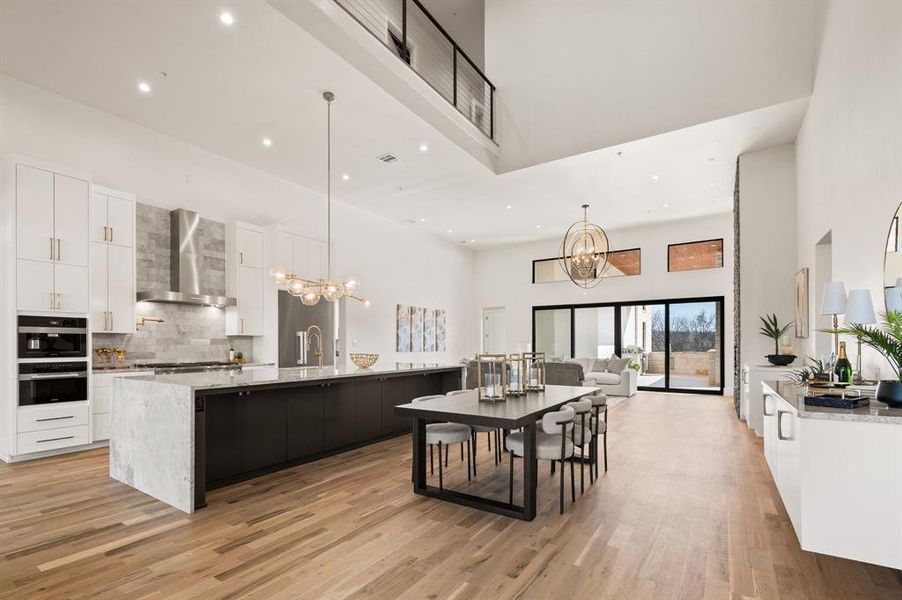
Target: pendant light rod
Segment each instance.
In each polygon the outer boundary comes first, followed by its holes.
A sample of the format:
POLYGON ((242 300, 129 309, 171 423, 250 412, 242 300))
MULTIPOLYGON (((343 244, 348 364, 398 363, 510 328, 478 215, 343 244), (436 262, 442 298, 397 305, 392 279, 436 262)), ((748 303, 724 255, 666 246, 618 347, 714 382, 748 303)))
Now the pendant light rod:
POLYGON ((329 91, 325 91, 322 96, 327 103, 327 279, 332 280, 331 231, 331 104, 335 97, 333 93, 329 91))

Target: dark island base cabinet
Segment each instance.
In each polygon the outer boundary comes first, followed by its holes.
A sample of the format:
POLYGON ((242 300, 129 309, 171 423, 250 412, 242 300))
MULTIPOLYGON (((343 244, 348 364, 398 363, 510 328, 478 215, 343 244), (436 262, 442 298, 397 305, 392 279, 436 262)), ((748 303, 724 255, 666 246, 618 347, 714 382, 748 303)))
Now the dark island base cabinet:
POLYGON ((412 426, 410 419, 395 415, 394 407, 416 397, 444 393, 460 387, 460 370, 388 376, 376 376, 294 386, 259 387, 248 390, 200 393, 197 401, 195 466, 196 508, 205 506, 204 491, 312 460, 410 431, 412 426))

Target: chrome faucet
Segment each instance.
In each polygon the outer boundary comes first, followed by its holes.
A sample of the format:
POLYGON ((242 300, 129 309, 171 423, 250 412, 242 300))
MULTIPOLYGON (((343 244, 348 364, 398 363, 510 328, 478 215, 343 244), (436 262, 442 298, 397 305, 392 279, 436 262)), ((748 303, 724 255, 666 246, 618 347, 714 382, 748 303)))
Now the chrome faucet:
POLYGON ((309 351, 312 340, 312 336, 315 335, 317 344, 313 354, 318 358, 318 365, 321 370, 323 366, 322 337, 322 333, 320 329, 317 325, 311 325, 306 331, 306 340, 305 349, 309 351))

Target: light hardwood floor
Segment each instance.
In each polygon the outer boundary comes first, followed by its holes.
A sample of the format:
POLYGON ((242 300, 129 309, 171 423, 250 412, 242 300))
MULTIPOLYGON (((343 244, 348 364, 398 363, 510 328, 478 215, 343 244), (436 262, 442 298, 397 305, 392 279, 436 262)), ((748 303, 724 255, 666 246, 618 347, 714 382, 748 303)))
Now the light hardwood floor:
MULTIPOLYGON (((610 410, 610 470, 585 492, 559 516, 557 479, 549 476, 547 463, 540 463, 539 517, 526 523, 412 495, 407 436, 212 492, 208 508, 188 516, 108 478, 106 449, 13 465, 0 464, 0 598, 239 598, 536 598, 902 598, 900 572, 801 551, 764 462, 760 444, 732 414, 732 401, 721 397, 642 393, 610 410)), ((469 487, 504 498, 507 492, 508 462, 495 468, 482 435, 478 478, 469 487)), ((466 487, 465 470, 454 448, 446 479, 448 487, 466 487)))

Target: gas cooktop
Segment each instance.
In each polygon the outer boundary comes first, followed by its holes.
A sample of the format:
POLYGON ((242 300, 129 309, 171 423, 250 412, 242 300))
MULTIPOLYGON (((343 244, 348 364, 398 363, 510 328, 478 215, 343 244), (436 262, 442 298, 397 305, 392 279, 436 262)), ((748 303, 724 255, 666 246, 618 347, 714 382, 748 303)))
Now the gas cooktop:
POLYGON ((179 372, 199 372, 217 370, 240 369, 241 365, 236 364, 224 361, 220 362, 214 361, 200 361, 198 362, 181 362, 159 363, 135 363, 134 367, 137 369, 153 369, 156 373, 179 372))

